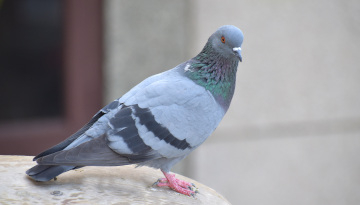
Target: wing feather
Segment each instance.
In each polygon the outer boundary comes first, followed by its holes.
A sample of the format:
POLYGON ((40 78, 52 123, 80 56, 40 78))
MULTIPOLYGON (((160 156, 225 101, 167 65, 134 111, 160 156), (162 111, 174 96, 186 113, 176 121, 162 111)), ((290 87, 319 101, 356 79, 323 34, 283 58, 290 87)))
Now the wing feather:
POLYGON ((84 166, 118 166, 131 164, 135 163, 139 163, 150 159, 153 156, 150 154, 136 157, 132 157, 132 155, 121 155, 112 150, 108 145, 108 142, 105 135, 84 143, 76 147, 71 149, 58 152, 37 159, 37 163, 41 165, 61 165, 84 166))

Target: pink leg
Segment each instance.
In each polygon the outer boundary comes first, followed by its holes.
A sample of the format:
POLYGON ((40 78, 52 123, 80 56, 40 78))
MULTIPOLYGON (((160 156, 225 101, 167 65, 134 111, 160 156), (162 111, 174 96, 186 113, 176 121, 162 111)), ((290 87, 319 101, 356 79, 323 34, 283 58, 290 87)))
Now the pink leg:
POLYGON ((190 196, 195 194, 196 186, 195 188, 194 184, 186 182, 182 180, 175 178, 175 174, 172 174, 162 171, 166 178, 159 179, 155 184, 160 187, 164 187, 165 186, 170 188, 174 190, 179 193, 190 196))

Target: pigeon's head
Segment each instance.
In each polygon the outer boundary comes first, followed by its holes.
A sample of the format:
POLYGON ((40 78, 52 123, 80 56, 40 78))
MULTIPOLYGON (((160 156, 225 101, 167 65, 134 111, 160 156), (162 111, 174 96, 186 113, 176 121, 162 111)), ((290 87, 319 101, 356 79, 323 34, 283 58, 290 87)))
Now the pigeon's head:
POLYGON ((241 63, 242 59, 241 52, 241 47, 243 40, 243 35, 242 31, 238 28, 234 26, 230 25, 227 25, 220 27, 215 33, 211 35, 207 43, 211 43, 212 47, 215 51, 216 52, 225 58, 236 58, 240 60, 241 63))

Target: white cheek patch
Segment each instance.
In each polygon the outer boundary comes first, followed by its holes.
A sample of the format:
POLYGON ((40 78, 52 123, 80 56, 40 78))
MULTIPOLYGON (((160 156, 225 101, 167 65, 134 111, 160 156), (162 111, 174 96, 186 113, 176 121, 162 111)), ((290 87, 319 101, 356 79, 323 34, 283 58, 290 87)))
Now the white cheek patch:
POLYGON ((233 51, 241 51, 241 47, 235 47, 234 46, 233 51))

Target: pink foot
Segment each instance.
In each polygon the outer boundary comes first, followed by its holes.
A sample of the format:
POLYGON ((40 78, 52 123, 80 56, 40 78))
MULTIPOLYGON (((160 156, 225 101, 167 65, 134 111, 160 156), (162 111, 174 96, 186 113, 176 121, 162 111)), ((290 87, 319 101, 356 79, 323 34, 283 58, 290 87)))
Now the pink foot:
POLYGON ((154 184, 160 187, 168 187, 174 190, 179 193, 190 196, 191 194, 193 197, 196 192, 196 188, 194 184, 175 178, 175 174, 172 174, 162 171, 166 178, 159 179, 159 180, 154 184))

